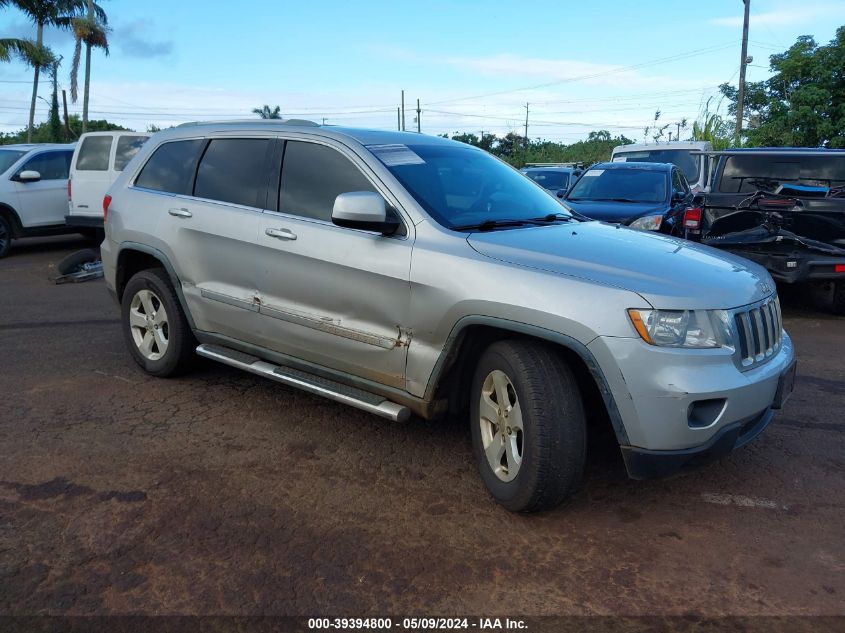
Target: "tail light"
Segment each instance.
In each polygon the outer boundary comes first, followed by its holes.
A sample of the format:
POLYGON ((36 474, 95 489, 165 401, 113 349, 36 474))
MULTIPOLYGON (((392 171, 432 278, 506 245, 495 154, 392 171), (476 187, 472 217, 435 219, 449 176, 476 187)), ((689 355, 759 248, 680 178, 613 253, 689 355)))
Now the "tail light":
POLYGON ((72 197, 72 179, 69 178, 67 182, 67 195, 68 201, 71 201, 72 197))
POLYGON ((683 219, 683 227, 688 230, 699 230, 701 226, 702 209, 699 207, 691 207, 685 211, 683 219))
POLYGON ((104 224, 107 220, 108 216, 109 208, 112 198, 110 195, 105 195, 103 202, 103 216, 104 224))
POLYGON ((845 265, 843 264, 836 264, 834 267, 835 273, 845 273, 845 265))

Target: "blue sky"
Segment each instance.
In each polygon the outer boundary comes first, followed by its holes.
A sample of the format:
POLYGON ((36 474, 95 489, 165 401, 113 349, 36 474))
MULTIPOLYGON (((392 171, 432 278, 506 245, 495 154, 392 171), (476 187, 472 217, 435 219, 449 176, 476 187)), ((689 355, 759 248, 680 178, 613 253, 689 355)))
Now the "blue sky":
MULTIPOLYGON (((93 54, 91 118, 106 118, 137 130, 191 120, 249 118, 252 107, 280 104, 283 115, 356 126, 395 128, 401 89, 406 91, 406 128, 413 128, 417 97, 421 100, 423 133, 523 130, 526 101, 529 105, 529 136, 572 143, 597 128, 639 139, 658 108, 663 122, 692 121, 720 83, 737 80, 742 12, 742 0, 707 0, 695 3, 607 0, 603 2, 432 0, 414 3, 325 0, 311 3, 257 0, 247 3, 147 0, 143 2, 100 0, 110 17, 111 55, 93 54)), ((749 81, 768 77, 768 56, 787 47, 805 33, 826 44, 845 21, 845 3, 841 0, 752 0, 749 81)), ((0 132, 26 127, 32 71, 16 61, 0 65, 0 132)), ((74 44, 69 33, 49 32, 46 41, 65 59, 58 81, 65 88, 74 44)), ((0 38, 33 33, 22 14, 9 8, 0 12, 0 38)), ((39 99, 36 120, 46 119, 48 105, 39 99)), ((50 82, 43 80, 39 94, 49 100, 50 82)), ((68 105, 73 113, 81 111, 81 103, 68 105)))

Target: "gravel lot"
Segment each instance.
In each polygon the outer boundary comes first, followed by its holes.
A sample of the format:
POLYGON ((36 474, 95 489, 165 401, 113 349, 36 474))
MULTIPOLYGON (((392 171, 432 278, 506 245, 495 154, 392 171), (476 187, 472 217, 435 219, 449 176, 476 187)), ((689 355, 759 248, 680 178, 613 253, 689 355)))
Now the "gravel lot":
POLYGON ((845 614, 845 320, 808 307, 804 295, 787 293, 783 298, 787 326, 799 355, 799 380, 791 400, 762 438, 723 461, 663 480, 638 483, 627 479, 618 452, 598 442, 582 490, 568 505, 543 515, 515 516, 497 507, 486 494, 472 462, 469 429, 460 422, 395 424, 219 365, 205 364, 188 376, 166 381, 145 376, 125 352, 116 309, 101 280, 75 285, 53 285, 56 261, 86 244, 78 239, 52 238, 20 242, 0 265, 0 614, 241 614, 329 615, 580 614, 845 614))

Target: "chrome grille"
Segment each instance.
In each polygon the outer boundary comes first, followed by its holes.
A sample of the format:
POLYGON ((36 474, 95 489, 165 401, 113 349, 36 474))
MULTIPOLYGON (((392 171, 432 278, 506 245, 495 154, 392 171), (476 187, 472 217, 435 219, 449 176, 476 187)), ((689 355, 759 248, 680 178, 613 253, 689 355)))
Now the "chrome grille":
POLYGON ((734 312, 734 317, 736 348, 739 362, 743 369, 750 368, 764 362, 777 353, 780 348, 782 339, 782 318, 778 299, 776 295, 764 301, 749 308, 740 309, 734 312))

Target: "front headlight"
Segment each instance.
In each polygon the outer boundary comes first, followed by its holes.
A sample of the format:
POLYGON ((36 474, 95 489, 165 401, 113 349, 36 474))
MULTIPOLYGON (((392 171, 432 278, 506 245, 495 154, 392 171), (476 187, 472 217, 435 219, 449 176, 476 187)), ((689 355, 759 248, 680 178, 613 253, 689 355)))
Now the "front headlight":
POLYGON ((662 215, 654 215, 650 216, 645 216, 637 219, 629 225, 632 228, 656 231, 660 229, 662 223, 663 217, 662 215))
POLYGON ((734 348, 730 330, 728 313, 723 310, 673 310, 629 309, 628 313, 634 327, 643 340, 652 345, 667 347, 710 348, 726 347, 734 348))

